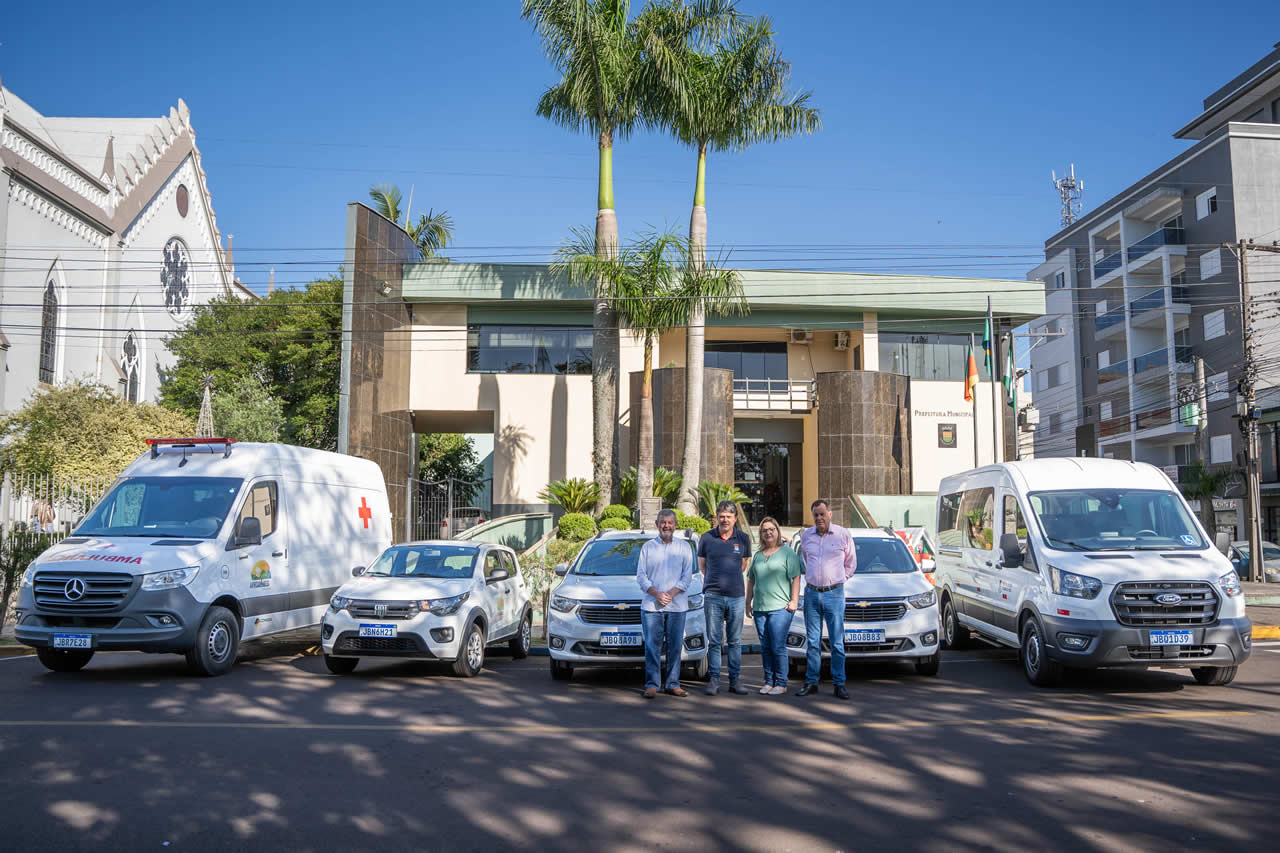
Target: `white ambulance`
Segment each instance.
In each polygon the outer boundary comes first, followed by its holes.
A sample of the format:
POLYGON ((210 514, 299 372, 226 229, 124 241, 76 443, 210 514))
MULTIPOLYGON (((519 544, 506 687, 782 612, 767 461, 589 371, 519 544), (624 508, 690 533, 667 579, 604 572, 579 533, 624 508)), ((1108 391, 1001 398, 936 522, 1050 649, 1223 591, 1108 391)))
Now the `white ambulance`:
POLYGON ((150 450, 133 462, 69 537, 40 555, 22 576, 17 607, 16 639, 35 648, 42 663, 52 671, 69 672, 81 669, 98 649, 183 653, 194 671, 207 675, 222 675, 234 665, 240 641, 319 624, 335 590, 359 568, 370 565, 391 542, 391 518, 382 473, 374 462, 339 454, 279 444, 236 443, 226 439, 149 439, 150 450))

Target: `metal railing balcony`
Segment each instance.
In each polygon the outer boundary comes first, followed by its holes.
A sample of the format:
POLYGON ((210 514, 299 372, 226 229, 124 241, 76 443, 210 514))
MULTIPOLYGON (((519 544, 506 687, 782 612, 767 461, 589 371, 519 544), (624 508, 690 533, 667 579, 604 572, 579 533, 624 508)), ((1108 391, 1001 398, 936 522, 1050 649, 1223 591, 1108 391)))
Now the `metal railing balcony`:
POLYGON ((1128 415, 1123 415, 1099 421, 1099 432, 1100 436, 1107 437, 1124 434, 1130 431, 1130 419, 1128 415))
POLYGON ((1122 379, 1126 377, 1128 372, 1128 361, 1121 361, 1098 370, 1098 380, 1099 384, 1122 379))
POLYGON ((1145 371, 1169 366, 1169 355, 1167 347, 1163 347, 1138 356, 1133 361, 1135 375, 1145 371))
POLYGON ((779 411, 791 412, 812 410, 815 400, 816 381, 812 380, 768 379, 734 378, 733 383, 734 410, 779 411))
POLYGON ((1129 305, 1131 316, 1136 316, 1145 312, 1162 308, 1166 305, 1165 298, 1165 287, 1159 287, 1133 300, 1129 305))
POLYGON ((1093 264, 1093 275, 1095 282, 1110 273, 1122 267, 1124 254, 1122 250, 1117 250, 1093 264))
POLYGON ((1125 315, 1124 306, 1122 305, 1096 317, 1095 327, 1098 332, 1102 331, 1123 323, 1125 315))
POLYGON ((1172 423, 1172 409, 1168 407, 1138 413, 1135 417, 1135 429, 1140 431, 1146 429, 1156 427, 1166 426, 1172 423))
POLYGON ((1163 246, 1170 245, 1185 245, 1185 232, 1184 228, 1168 227, 1162 227, 1132 244, 1126 249, 1126 261, 1132 262, 1163 246))
POLYGON ((1194 356, 1191 345, 1177 345, 1174 347, 1175 353, 1175 362, 1182 365, 1189 364, 1194 364, 1194 356))

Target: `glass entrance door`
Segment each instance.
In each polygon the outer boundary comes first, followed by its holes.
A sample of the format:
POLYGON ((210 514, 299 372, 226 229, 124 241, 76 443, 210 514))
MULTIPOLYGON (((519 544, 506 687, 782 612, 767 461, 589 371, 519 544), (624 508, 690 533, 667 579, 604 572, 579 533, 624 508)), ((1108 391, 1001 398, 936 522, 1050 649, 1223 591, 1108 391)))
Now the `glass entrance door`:
POLYGON ((772 516, 785 526, 795 523, 790 519, 789 504, 790 467, 792 460, 792 446, 786 443, 756 442, 735 442, 735 486, 752 501, 743 507, 748 522, 756 526, 764 516, 772 516))

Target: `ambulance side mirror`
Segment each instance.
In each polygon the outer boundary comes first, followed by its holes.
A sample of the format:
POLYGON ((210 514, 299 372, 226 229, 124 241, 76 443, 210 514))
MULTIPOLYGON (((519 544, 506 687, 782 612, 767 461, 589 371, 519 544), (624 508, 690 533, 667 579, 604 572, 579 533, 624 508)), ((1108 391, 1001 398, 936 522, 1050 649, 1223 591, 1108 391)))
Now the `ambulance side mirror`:
POLYGON ((261 521, 256 517, 250 516, 241 520, 235 542, 236 547, 241 547, 261 544, 262 539, 261 530, 261 521))

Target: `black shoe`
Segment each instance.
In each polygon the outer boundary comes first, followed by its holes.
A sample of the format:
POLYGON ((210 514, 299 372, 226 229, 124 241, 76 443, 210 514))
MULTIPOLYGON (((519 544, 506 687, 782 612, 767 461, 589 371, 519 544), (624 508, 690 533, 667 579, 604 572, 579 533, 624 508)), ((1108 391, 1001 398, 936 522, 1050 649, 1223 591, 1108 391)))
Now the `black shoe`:
POLYGON ((704 690, 705 695, 714 696, 718 694, 719 690, 719 680, 716 678, 711 678, 704 690))
POLYGON ((819 692, 819 687, 817 683, 806 683, 797 691, 793 694, 801 697, 811 695, 819 692))
POLYGON ((837 699, 848 701, 850 698, 850 694, 844 685, 835 686, 834 693, 837 699))
POLYGON ((737 679, 731 679, 730 682, 729 691, 734 694, 741 695, 745 695, 749 693, 748 689, 741 685, 740 681, 737 679))

